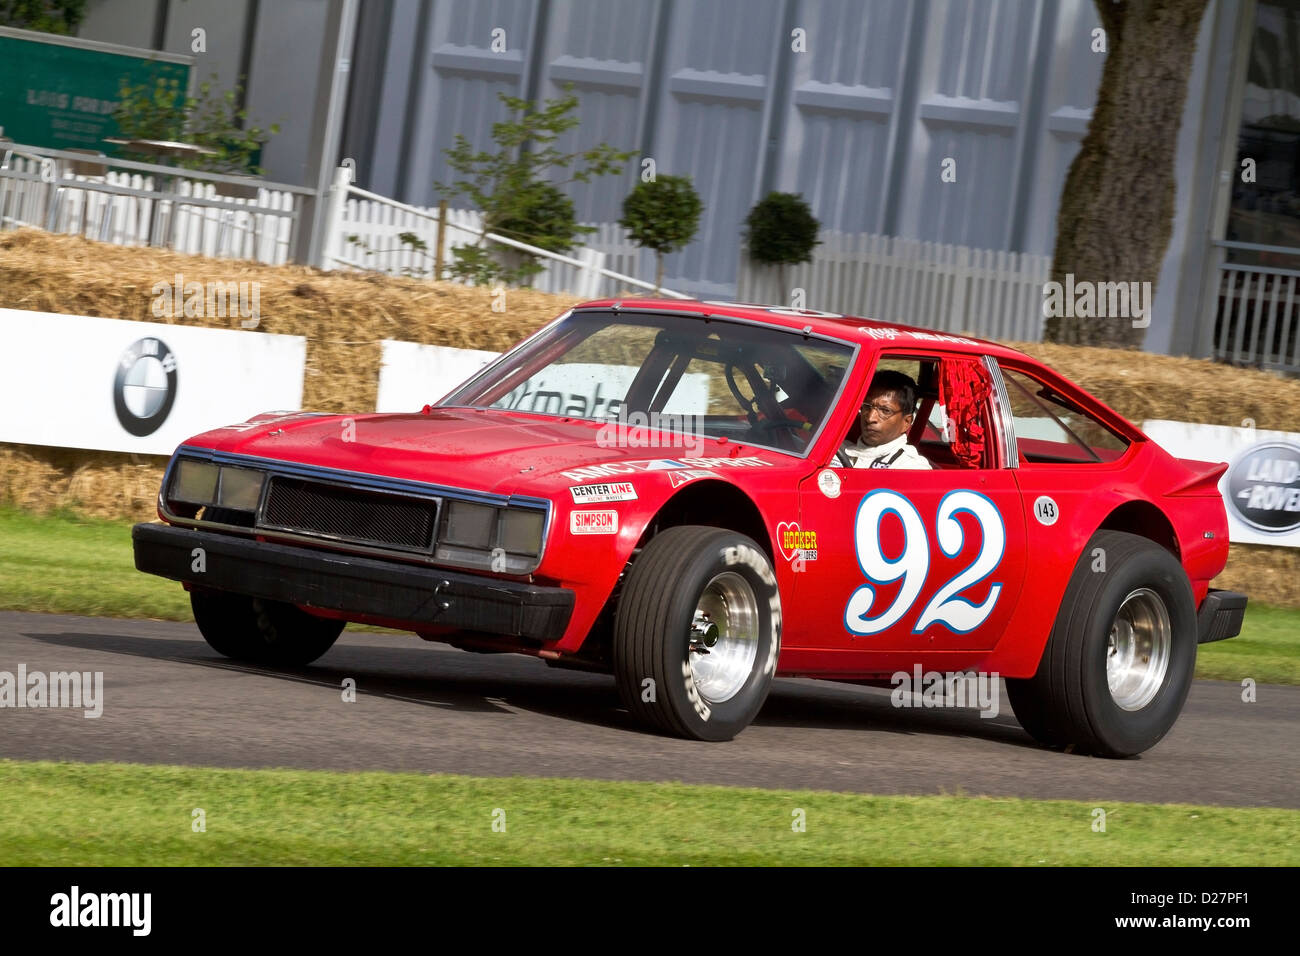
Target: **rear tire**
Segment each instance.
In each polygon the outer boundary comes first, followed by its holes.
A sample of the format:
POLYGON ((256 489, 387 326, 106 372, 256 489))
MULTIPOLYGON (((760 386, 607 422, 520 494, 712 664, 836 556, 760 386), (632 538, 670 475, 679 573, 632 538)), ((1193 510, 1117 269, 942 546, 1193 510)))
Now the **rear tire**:
POLYGON ((223 655, 239 661, 278 666, 301 666, 313 662, 329 650, 345 626, 343 621, 316 617, 290 604, 223 592, 196 590, 191 591, 191 604, 197 626, 209 645, 223 655))
POLYGON ((731 739, 752 721, 764 703, 774 675, 780 648, 780 601, 775 576, 766 554, 752 539, 732 531, 704 526, 683 526, 666 529, 647 544, 629 571, 616 612, 613 649, 614 673, 622 702, 637 721, 662 732, 698 740, 722 741, 731 739))
POLYGON ((1173 555, 1147 538, 1116 531, 1099 531, 1089 540, 1071 578, 1034 678, 1005 680, 1016 717, 1027 732, 1042 743, 1106 757, 1131 757, 1154 746, 1171 728, 1179 716, 1191 684, 1197 652, 1197 620, 1192 592, 1184 568, 1173 555), (1105 570, 1093 571, 1100 548, 1105 570))

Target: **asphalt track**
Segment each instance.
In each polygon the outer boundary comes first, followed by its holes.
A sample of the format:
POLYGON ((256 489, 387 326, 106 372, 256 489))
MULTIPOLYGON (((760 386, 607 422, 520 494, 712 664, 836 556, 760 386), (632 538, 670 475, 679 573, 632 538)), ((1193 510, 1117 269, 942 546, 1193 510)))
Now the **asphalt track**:
POLYGON ((1098 759, 1040 749, 1022 732, 1002 694, 1002 713, 988 720, 974 710, 894 708, 886 690, 802 680, 778 680, 757 722, 728 744, 704 744, 662 737, 638 729, 620 707, 611 677, 552 668, 526 656, 473 654, 393 634, 348 633, 313 666, 277 673, 230 662, 207 647, 192 624, 0 612, 0 671, 102 671, 103 716, 88 720, 79 709, 0 709, 0 758, 138 762, 230 767, 278 767, 576 777, 904 794, 954 793, 1095 801, 1138 801, 1300 808, 1300 687, 1260 685, 1255 703, 1244 703, 1237 683, 1197 681, 1179 723, 1155 749, 1130 761, 1098 759), (356 680, 357 701, 343 702, 343 679, 356 680))

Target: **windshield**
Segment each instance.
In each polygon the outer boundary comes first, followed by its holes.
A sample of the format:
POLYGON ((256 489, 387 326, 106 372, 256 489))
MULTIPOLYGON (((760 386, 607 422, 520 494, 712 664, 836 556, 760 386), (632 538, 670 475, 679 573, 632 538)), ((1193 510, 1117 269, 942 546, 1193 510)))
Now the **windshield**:
POLYGON ((854 353, 852 346, 773 327, 664 313, 618 313, 603 310, 573 313, 451 394, 442 404, 499 408, 610 423, 622 428, 691 433, 802 454, 818 433, 841 386, 854 353))

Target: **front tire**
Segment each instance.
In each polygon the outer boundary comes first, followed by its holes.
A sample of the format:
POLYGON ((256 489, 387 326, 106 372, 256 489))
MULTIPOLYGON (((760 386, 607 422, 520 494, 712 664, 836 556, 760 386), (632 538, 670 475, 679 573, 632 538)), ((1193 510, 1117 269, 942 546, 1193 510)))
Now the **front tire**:
POLYGON ((1028 679, 1006 679, 1012 709, 1025 730, 1041 743, 1109 757, 1130 757, 1151 748, 1168 732, 1180 714, 1193 678, 1197 647, 1197 623, 1193 596, 1185 571, 1175 556, 1146 538, 1122 532, 1100 531, 1090 539, 1072 576, 1035 676, 1028 679), (1100 558, 1104 570, 1094 570, 1100 558))
POLYGON ((343 621, 316 617, 290 604, 229 593, 194 589, 191 593, 191 604, 196 624, 209 645, 224 656, 240 661, 275 666, 301 666, 313 662, 329 650, 345 626, 343 621))
POLYGON ((616 613, 613 654, 616 681, 622 702, 637 721, 664 733, 705 741, 728 741, 746 727, 762 708, 775 673, 780 644, 781 611, 775 575, 767 555, 752 539, 732 531, 704 526, 682 526, 666 529, 647 544, 629 571, 616 613))

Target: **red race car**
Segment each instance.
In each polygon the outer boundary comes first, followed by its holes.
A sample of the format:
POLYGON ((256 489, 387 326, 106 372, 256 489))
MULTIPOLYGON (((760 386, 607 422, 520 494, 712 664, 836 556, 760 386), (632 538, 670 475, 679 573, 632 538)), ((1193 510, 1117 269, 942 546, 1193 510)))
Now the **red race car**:
POLYGON ((974 339, 817 312, 696 301, 608 300, 579 305, 518 345, 439 402, 411 414, 273 414, 199 435, 177 449, 162 484, 157 522, 135 526, 136 568, 185 583, 203 637, 224 656, 273 665, 306 665, 329 649, 347 620, 399 628, 465 649, 535 655, 555 665, 612 672, 626 708, 645 725, 702 741, 730 739, 754 719, 777 675, 888 685, 936 675, 1001 675, 1021 725, 1042 743, 1117 757, 1154 746, 1176 721, 1192 680, 1197 644, 1238 635, 1247 599, 1208 585, 1226 564, 1226 512, 1216 484, 1225 466, 1175 459, 1090 395, 1019 351, 974 339))

